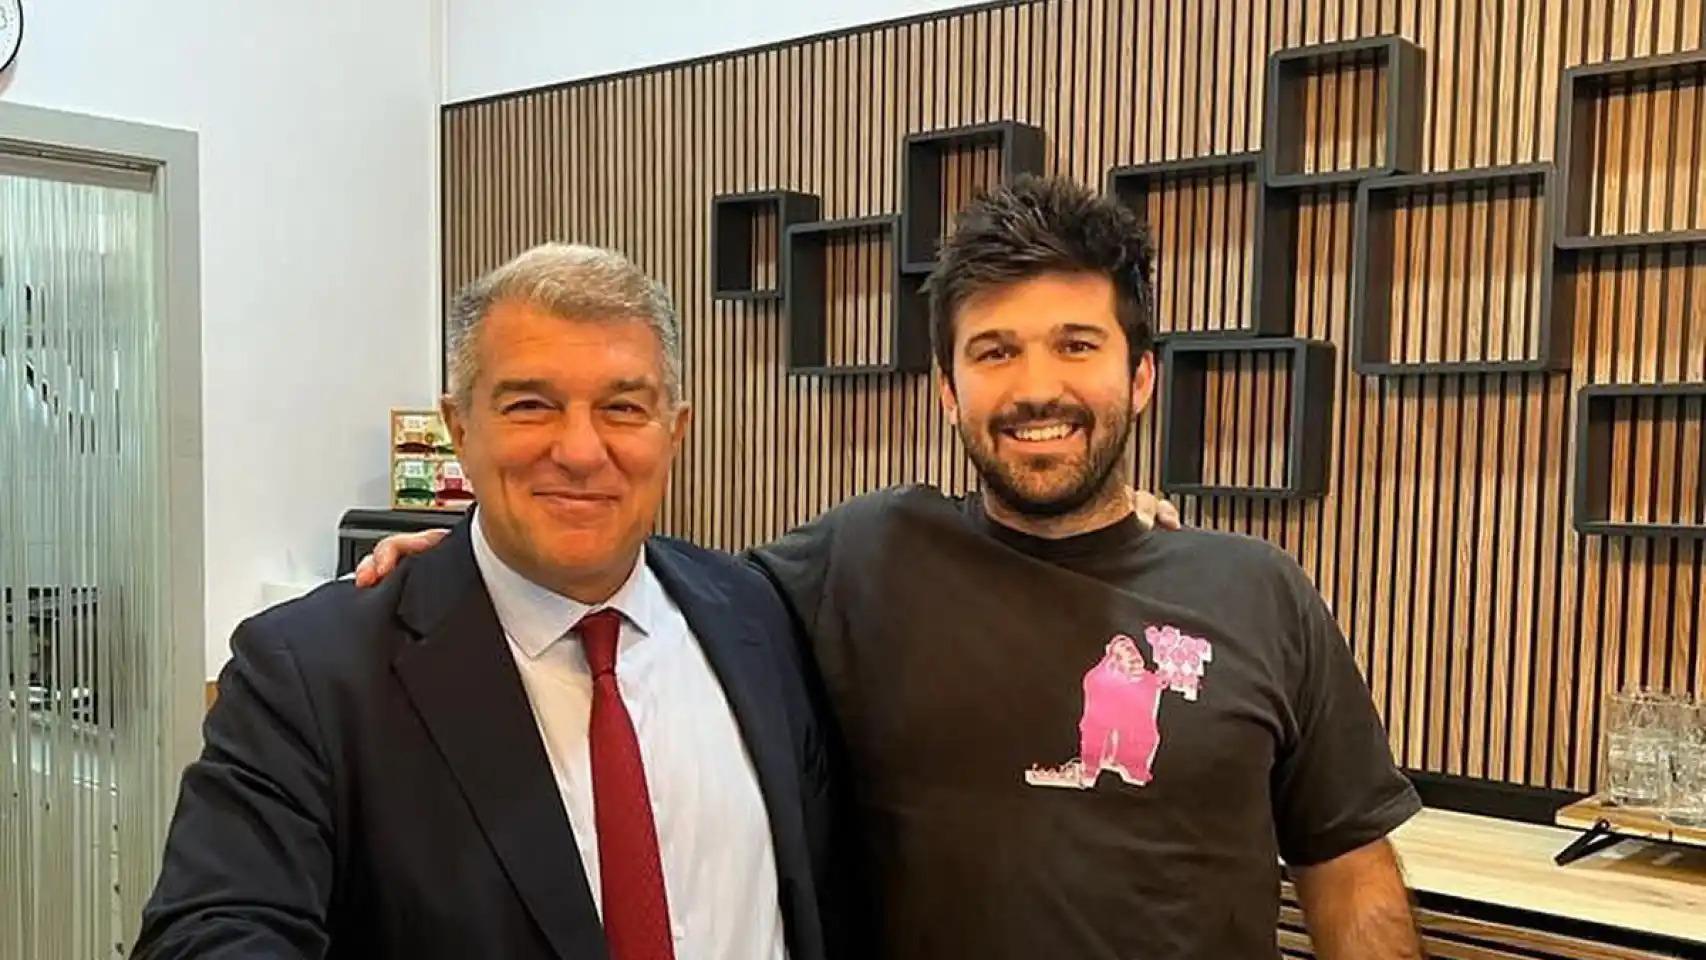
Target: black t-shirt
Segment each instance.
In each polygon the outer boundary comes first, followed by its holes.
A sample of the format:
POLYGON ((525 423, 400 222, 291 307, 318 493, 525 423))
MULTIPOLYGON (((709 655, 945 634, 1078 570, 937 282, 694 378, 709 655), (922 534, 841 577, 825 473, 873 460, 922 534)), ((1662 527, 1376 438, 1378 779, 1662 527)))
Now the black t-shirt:
POLYGON ((988 520, 977 498, 955 501, 918 485, 857 498, 751 555, 779 586, 810 638, 849 763, 856 842, 875 898, 871 950, 885 960, 1066 957, 1117 960, 1236 960, 1275 957, 1280 855, 1296 866, 1319 863, 1381 838, 1419 809, 1418 798, 1393 761, 1368 692, 1333 618, 1303 572, 1288 556, 1258 539, 1198 530, 1145 532, 1134 519, 1062 541, 1030 537, 988 520))

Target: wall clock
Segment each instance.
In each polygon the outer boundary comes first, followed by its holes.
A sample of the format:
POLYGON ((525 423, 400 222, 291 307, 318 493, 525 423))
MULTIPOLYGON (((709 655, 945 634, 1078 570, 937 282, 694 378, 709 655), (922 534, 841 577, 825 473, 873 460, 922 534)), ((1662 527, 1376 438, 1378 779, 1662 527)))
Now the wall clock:
POLYGON ((21 0, 0 0, 0 72, 4 72, 10 66, 17 54, 21 41, 23 26, 21 0))

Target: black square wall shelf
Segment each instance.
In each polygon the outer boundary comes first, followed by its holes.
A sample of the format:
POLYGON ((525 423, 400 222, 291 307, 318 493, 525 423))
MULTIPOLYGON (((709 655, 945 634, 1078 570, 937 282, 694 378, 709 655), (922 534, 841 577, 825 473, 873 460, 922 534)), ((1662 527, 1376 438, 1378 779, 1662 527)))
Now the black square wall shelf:
POLYGON ((826 281, 829 245, 834 241, 894 242, 901 218, 891 215, 855 219, 794 224, 784 234, 783 280, 789 324, 789 373, 798 375, 843 376, 929 372, 930 358, 927 304, 916 278, 909 278, 897 270, 888 270, 890 353, 883 363, 857 365, 833 365, 828 362, 827 339, 828 309, 826 281))
MULTIPOLYGON (((1579 66, 1566 70, 1560 85, 1557 155, 1561 195, 1557 207, 1557 245, 1564 250, 1635 248, 1706 242, 1706 223, 1695 222, 1676 229, 1594 234, 1592 226, 1600 218, 1595 208, 1597 175, 1594 151, 1596 139, 1610 136, 1599 116, 1608 96, 1658 84, 1695 85, 1699 95, 1706 95, 1706 49, 1683 53, 1579 66)), ((1608 146, 1622 155, 1623 141, 1648 137, 1652 131, 1632 130, 1608 146)), ((1653 158, 1655 164, 1674 164, 1674 158, 1653 158)), ((1679 192, 1691 189, 1687 183, 1677 183, 1679 192)))
MULTIPOLYGON (((1263 186, 1260 151, 1118 167, 1109 171, 1106 191, 1147 220, 1148 194, 1172 184, 1203 178, 1242 176, 1259 194, 1247 232, 1251 239, 1250 275, 1244 298, 1243 315, 1233 318, 1219 331, 1170 331, 1168 338, 1274 336, 1292 333, 1292 301, 1296 280, 1295 201, 1263 186)), ((1165 245, 1157 238, 1158 256, 1166 256, 1165 245)), ((1240 251, 1230 250, 1222 252, 1227 259, 1235 258, 1240 251)), ((1230 211, 1216 211, 1214 215, 1224 222, 1230 211)), ((1155 281, 1157 289, 1166 279, 1158 275, 1155 281)), ((1152 225, 1165 232, 1166 223, 1152 225)))
POLYGON ((1706 396, 1706 383, 1599 385, 1585 387, 1578 393, 1574 527, 1584 535, 1706 539, 1706 396), (1614 471, 1623 471, 1623 483, 1614 482, 1614 471), (1631 519, 1643 513, 1654 519, 1631 519))
MULTIPOLYGON (((1316 497, 1325 493, 1328 443, 1332 416, 1334 351, 1330 342, 1287 338, 1253 338, 1240 340, 1174 339, 1165 342, 1161 361, 1163 405, 1161 483, 1164 492, 1177 495, 1219 495, 1295 499, 1316 497), (1239 486, 1205 482, 1204 461, 1207 418, 1215 413, 1206 409, 1209 357, 1244 353, 1284 354, 1290 361, 1289 407, 1275 413, 1288 419, 1283 483, 1276 486, 1239 486)), ((1223 429, 1237 431, 1235 424, 1218 424, 1223 429)))
MULTIPOLYGON (((1550 203, 1555 193, 1552 167, 1546 163, 1366 179, 1358 190, 1353 242, 1354 294, 1351 337, 1353 369, 1368 376, 1526 372, 1568 369, 1570 358, 1573 296, 1568 288, 1570 273, 1555 270, 1550 203), (1438 276, 1460 270, 1459 244, 1483 240, 1465 254, 1485 265, 1486 285, 1467 299, 1478 300, 1489 315, 1499 301, 1508 315, 1512 299, 1523 301, 1530 316, 1513 321, 1533 324, 1520 338, 1525 347, 1510 357, 1511 330, 1491 329, 1479 350, 1483 357, 1436 361, 1400 361, 1393 359, 1391 298, 1399 254, 1421 255, 1424 251, 1412 251, 1409 239, 1396 236, 1395 210, 1415 198, 1440 198, 1469 210, 1467 202, 1498 196, 1499 191, 1533 195, 1535 213, 1524 236, 1507 222, 1501 232, 1488 212, 1486 237, 1475 238, 1473 230, 1452 230, 1443 242, 1450 262, 1432 267, 1438 276), (1532 290, 1492 289, 1515 271, 1505 260, 1528 256, 1527 275, 1539 277, 1532 290)), ((1428 283, 1420 320, 1436 323, 1448 308, 1447 295, 1428 283)), ((1483 318, 1465 316, 1454 319, 1466 324, 1483 322, 1483 318)))
POLYGON ((820 201, 815 195, 786 191, 764 191, 721 195, 713 197, 711 248, 713 288, 712 295, 715 300, 779 300, 783 293, 780 283, 782 253, 780 246, 787 229, 794 224, 819 219, 820 201), (755 286, 754 267, 761 252, 756 249, 756 225, 766 216, 773 222, 776 249, 770 252, 776 265, 777 285, 762 287, 755 286))
POLYGON ((1423 65, 1420 47, 1395 34, 1281 50, 1270 55, 1264 126, 1266 142, 1266 182, 1275 188, 1355 182, 1370 177, 1420 169, 1423 65), (1378 133, 1381 162, 1373 166, 1306 172, 1303 166, 1310 113, 1306 108, 1306 89, 1312 75, 1358 68, 1371 62, 1384 74, 1384 97, 1379 111, 1385 122, 1378 133))
POLYGON ((993 146, 999 154, 999 183, 1009 183, 1023 173, 1042 173, 1045 140, 1042 129, 1010 120, 908 135, 904 142, 902 158, 901 268, 906 274, 928 274, 933 268, 946 225, 943 208, 943 157, 949 150, 993 146))

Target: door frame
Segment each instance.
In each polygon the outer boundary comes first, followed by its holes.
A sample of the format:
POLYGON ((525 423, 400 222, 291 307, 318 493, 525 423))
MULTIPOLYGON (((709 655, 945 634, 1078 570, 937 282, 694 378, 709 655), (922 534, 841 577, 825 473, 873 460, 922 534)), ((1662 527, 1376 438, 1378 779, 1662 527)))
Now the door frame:
POLYGON ((63 179, 145 185, 155 202, 155 314, 161 326, 157 376, 166 511, 165 546, 169 558, 168 641, 174 645, 166 715, 168 736, 165 746, 169 784, 200 751, 200 726, 204 713, 205 606, 202 435, 198 136, 188 131, 0 101, 0 169, 63 179))

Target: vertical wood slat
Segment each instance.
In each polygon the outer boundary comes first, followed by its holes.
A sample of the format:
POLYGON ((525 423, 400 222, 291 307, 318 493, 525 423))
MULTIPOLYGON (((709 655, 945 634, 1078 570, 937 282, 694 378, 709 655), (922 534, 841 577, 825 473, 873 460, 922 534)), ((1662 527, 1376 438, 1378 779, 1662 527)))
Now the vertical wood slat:
POLYGON ((1394 357, 1402 363, 1516 360, 1531 355, 1538 341, 1541 318, 1540 282, 1544 264, 1554 255, 1538 225, 1547 211, 1539 193, 1530 186, 1466 187, 1460 185, 1415 192, 1397 200, 1393 209, 1393 282, 1387 299, 1393 320, 1394 357))
POLYGON ((1706 98, 1706 74, 1696 71, 1692 76, 1615 87, 1600 98, 1590 116, 1596 135, 1593 140, 1595 177, 1589 178, 1591 230, 1594 234, 1696 230, 1706 229, 1706 203, 1701 203, 1698 189, 1702 156, 1700 130, 1701 104, 1706 98))
MULTIPOLYGON (((959 493, 974 482, 966 458, 938 409, 933 376, 832 381, 786 375, 785 309, 774 303, 711 303, 707 277, 710 196, 735 190, 785 188, 820 194, 826 218, 894 212, 899 199, 899 141, 908 132, 1005 118, 1040 124, 1050 138, 1046 167, 1098 186, 1107 167, 1260 148, 1267 54, 1285 47, 1396 31, 1424 49, 1423 169, 1552 159, 1559 74, 1574 64, 1706 46, 1701 0, 1632 4, 1617 0, 1269 0, 1265 2, 1046 0, 981 9, 445 109, 443 121, 445 294, 530 243, 561 238, 620 246, 673 290, 682 314, 687 392, 698 413, 663 514, 663 528, 717 547, 737 548, 774 535, 857 491, 920 479, 959 493)), ((1599 695, 1628 678, 1706 688, 1700 624, 1706 621, 1706 558, 1698 544, 1579 538, 1570 524, 1575 392, 1587 383, 1706 379, 1706 251, 1585 255, 1577 272, 1572 370, 1558 374, 1366 379, 1348 369, 1351 190, 1335 188, 1299 197, 1295 330, 1339 346, 1327 496, 1304 504, 1221 497, 1181 504, 1189 522, 1267 537, 1299 557, 1339 617, 1407 766, 1581 790, 1593 784, 1599 695)), ((1392 355, 1406 362, 1528 356, 1537 330, 1543 205, 1524 188, 1418 193, 1396 212, 1392 355)), ((1595 115, 1592 231, 1706 227, 1706 96, 1700 81, 1679 80, 1607 94, 1595 115)), ((1147 199, 1157 244, 1158 330, 1222 330, 1245 317, 1256 184, 1237 174, 1169 182, 1147 199)), ((1619 516, 1656 522, 1706 522, 1700 402, 1632 406, 1612 431, 1623 469, 1614 475, 1619 516)), ((1268 357, 1221 357, 1210 363, 1205 480, 1265 484, 1281 479, 1290 372, 1268 357)), ((1368 165, 1380 160, 1384 72, 1365 62, 1315 76, 1304 99, 1310 169, 1368 165)), ((853 363, 885 354, 891 248, 876 242, 837 246, 834 348, 853 363)), ((993 150, 971 150, 944 163, 948 214, 994 179, 993 150)), ((1158 408, 1140 418, 1133 457, 1139 483, 1157 480, 1158 408)), ((758 224, 754 278, 767 284, 778 271, 776 224, 758 224)))

